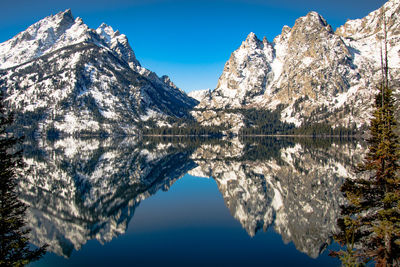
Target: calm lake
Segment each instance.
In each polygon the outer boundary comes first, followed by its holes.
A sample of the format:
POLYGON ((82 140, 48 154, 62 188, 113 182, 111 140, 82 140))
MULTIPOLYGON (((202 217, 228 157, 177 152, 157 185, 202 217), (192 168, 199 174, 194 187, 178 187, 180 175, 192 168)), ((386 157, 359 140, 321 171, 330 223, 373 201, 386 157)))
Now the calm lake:
POLYGON ((29 266, 341 266, 340 261, 328 256, 330 250, 339 248, 332 240, 332 236, 338 229, 336 222, 345 199, 340 191, 343 178, 354 177, 354 166, 360 162, 365 151, 365 146, 356 141, 329 139, 283 138, 257 138, 218 140, 180 139, 176 138, 81 139, 66 138, 62 140, 27 142, 24 155, 25 173, 19 184, 21 199, 30 206, 27 212, 27 223, 31 230, 31 242, 36 245, 49 244, 48 253, 40 260, 29 266))

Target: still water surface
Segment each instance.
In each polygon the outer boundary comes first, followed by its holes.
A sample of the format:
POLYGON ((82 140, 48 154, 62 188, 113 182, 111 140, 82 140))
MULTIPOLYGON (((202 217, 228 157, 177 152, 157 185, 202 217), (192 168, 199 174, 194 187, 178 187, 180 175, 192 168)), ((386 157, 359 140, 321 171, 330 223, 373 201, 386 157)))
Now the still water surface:
POLYGON ((32 207, 28 211, 28 223, 32 231, 32 240, 35 245, 49 243, 48 252, 40 261, 34 262, 31 266, 256 266, 340 266, 340 261, 328 256, 329 250, 338 248, 330 238, 337 229, 336 223, 340 205, 345 203, 339 188, 344 178, 353 175, 353 167, 360 159, 365 150, 361 145, 355 142, 343 142, 339 140, 302 140, 269 138, 261 140, 208 141, 191 143, 174 140, 139 140, 135 139, 115 140, 82 140, 68 139, 34 144, 27 149, 24 157, 27 174, 20 184, 22 199, 32 207))

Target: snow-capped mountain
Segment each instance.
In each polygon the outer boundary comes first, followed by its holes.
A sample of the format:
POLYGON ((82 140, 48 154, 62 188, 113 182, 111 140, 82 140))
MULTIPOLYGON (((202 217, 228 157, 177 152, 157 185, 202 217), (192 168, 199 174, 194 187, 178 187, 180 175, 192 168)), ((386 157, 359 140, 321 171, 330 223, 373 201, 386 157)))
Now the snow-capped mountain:
POLYGON ((394 85, 400 80, 400 33, 399 29, 400 0, 389 0, 386 4, 363 19, 349 21, 334 32, 332 28, 322 16, 315 12, 311 12, 297 20, 292 28, 284 26, 281 34, 270 43, 265 37, 262 42, 252 32, 237 50, 232 53, 219 79, 218 84, 209 97, 203 98, 198 106, 200 111, 191 112, 202 124, 227 124, 226 120, 216 117, 212 123, 205 118, 203 110, 216 110, 227 109, 252 108, 274 110, 282 103, 281 120, 298 126, 311 123, 325 123, 335 126, 361 127, 368 120, 376 89, 381 77, 380 71, 381 65, 380 51, 383 40, 382 13, 387 20, 389 66, 394 85))
POLYGON ((339 190, 344 178, 355 178, 353 162, 358 162, 366 151, 360 146, 355 146, 351 144, 331 144, 325 147, 311 147, 305 144, 285 142, 271 139, 268 148, 269 155, 257 156, 255 160, 251 158, 251 146, 242 143, 238 140, 234 140, 230 143, 217 145, 202 145, 190 157, 199 165, 194 171, 195 176, 211 177, 215 180, 228 208, 235 219, 239 221, 251 237, 261 230, 265 231, 272 226, 281 236, 285 243, 293 242, 297 249, 316 259, 331 241, 332 234, 338 230, 336 224, 340 211, 339 206, 344 203, 344 197, 339 190))
POLYGON ((79 18, 74 19, 69 10, 45 18, 6 42, 0 44, 0 88, 6 91, 8 105, 17 115, 17 123, 31 127, 31 131, 42 134, 52 130, 69 133, 97 133, 101 132, 112 133, 134 133, 138 131, 136 124, 155 116, 161 121, 169 116, 178 117, 185 117, 197 101, 189 97, 172 83, 167 76, 160 77, 140 65, 126 37, 105 24, 95 30, 91 29, 79 18))

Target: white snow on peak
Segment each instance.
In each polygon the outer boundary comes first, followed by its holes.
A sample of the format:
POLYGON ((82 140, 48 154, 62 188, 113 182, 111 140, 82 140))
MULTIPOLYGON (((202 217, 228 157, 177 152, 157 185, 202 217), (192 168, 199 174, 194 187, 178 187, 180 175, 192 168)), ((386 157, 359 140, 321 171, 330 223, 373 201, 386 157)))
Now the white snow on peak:
POLYGON ((200 102, 205 98, 210 96, 211 90, 209 89, 204 89, 200 90, 197 90, 189 92, 188 95, 193 98, 200 102))
POLYGON ((112 27, 104 23, 103 23, 96 29, 96 33, 100 35, 106 42, 108 44, 110 44, 118 41, 122 43, 126 43, 127 41, 127 39, 125 35, 124 34, 120 34, 118 30, 116 31, 114 31, 112 27))
POLYGON ((255 42, 259 41, 259 40, 254 32, 250 32, 247 37, 245 41, 246 42, 255 42))
POLYGON ((239 48, 250 49, 255 49, 259 48, 262 43, 253 32, 250 32, 250 33, 245 40, 244 42, 243 40, 241 47, 239 48))
POLYGON ((9 68, 29 61, 66 46, 82 42, 90 37, 88 33, 89 29, 80 18, 74 19, 70 10, 66 10, 66 11, 47 17, 32 25, 25 30, 6 42, 0 44, 0 69, 9 68))
MULTIPOLYGON (((212 106, 214 102, 217 108, 223 107, 228 105, 233 108, 241 107, 244 101, 245 103, 250 95, 253 96, 261 95, 264 91, 265 87, 265 80, 269 78, 267 76, 271 69, 270 64, 273 60, 274 56, 274 50, 273 45, 264 38, 263 41, 259 40, 255 34, 251 32, 236 51, 233 52, 228 62, 226 63, 224 71, 219 79, 217 87, 212 93, 212 97, 218 101, 212 101, 212 106)), ((208 103, 208 99, 205 99, 204 103, 201 103, 200 106, 208 103)))
POLYGON ((92 42, 99 46, 108 48, 125 60, 133 69, 140 65, 135 56, 126 36, 118 31, 114 31, 112 27, 104 23, 99 26, 96 30, 91 29, 79 18, 74 19, 70 10, 66 10, 55 15, 49 16, 32 25, 25 30, 6 42, 0 44, 0 69, 4 69, 16 66, 47 54, 64 47, 75 44, 87 41, 92 42))
POLYGON ((133 70, 140 66, 140 64, 137 60, 133 50, 130 45, 126 36, 126 35, 120 33, 118 30, 114 31, 112 27, 104 23, 102 23, 95 31, 106 44, 110 49, 116 53, 130 65, 133 70))
POLYGON ((301 18, 301 19, 308 18, 306 19, 319 20, 321 22, 323 23, 321 24, 327 25, 327 23, 325 19, 318 13, 314 11, 310 11, 312 12, 309 12, 306 16, 301 18))
MULTIPOLYGON (((397 32, 400 26, 400 13, 399 15, 400 7, 400 0, 389 0, 380 8, 370 13, 365 17, 360 19, 350 20, 345 23, 345 24, 337 29, 337 33, 341 35, 351 35, 351 39, 356 40, 369 37, 376 34, 377 32, 381 32, 382 25, 381 20, 381 15, 384 10, 385 19, 389 20, 388 27, 388 35, 392 35, 392 31, 397 32)), ((395 34, 398 35, 398 33, 395 34)))
POLYGON ((110 43, 115 34, 115 33, 112 28, 113 27, 106 25, 108 24, 102 23, 96 30, 96 31, 100 36, 104 38, 104 40, 108 43, 110 43))

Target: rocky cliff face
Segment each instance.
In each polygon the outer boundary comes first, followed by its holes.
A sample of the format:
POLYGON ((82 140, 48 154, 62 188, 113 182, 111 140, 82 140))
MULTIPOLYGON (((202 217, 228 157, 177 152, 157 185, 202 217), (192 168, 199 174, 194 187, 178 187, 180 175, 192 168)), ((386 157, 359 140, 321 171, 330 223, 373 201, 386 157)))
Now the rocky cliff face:
POLYGON ((6 92, 8 106, 19 115, 17 121, 20 126, 33 126, 30 131, 41 134, 54 130, 72 134, 83 133, 133 133, 138 132, 136 124, 154 116, 161 121, 170 116, 184 118, 197 101, 189 97, 172 83, 167 76, 159 77, 153 72, 141 67, 125 35, 104 24, 95 30, 88 28, 80 18, 74 19, 70 9, 39 21, 10 40, 0 44, 0 88, 6 92))
MULTIPOLYGON (((333 126, 361 126, 368 120, 372 102, 380 77, 380 51, 383 33, 381 16, 382 12, 388 20, 388 52, 392 78, 395 84, 400 78, 398 66, 400 64, 399 25, 400 0, 390 0, 380 9, 359 20, 349 21, 335 32, 323 17, 314 11, 296 20, 292 28, 285 26, 271 44, 265 38, 262 42, 252 32, 226 63, 216 89, 211 92, 211 96, 203 99, 198 106, 199 110, 210 109, 226 109, 253 108, 275 110, 280 103, 285 107, 281 112, 281 120, 299 125, 320 122, 327 123, 333 126)), ((193 115, 201 122, 205 121, 202 112, 194 111, 193 115)), ((223 120, 219 119, 219 124, 224 124, 223 120)))
POLYGON ((250 236, 254 236, 261 229, 265 231, 272 226, 282 237, 285 243, 293 242, 297 249, 307 254, 315 259, 331 241, 332 234, 337 230, 336 221, 339 215, 339 206, 345 201, 339 188, 344 178, 354 177, 352 162, 359 162, 361 156, 365 151, 361 147, 348 144, 331 144, 320 148, 310 147, 306 144, 279 142, 279 140, 271 140, 266 153, 253 159, 251 145, 242 143, 237 140, 230 144, 213 146, 203 145, 194 152, 191 157, 199 166, 194 171, 195 175, 214 178, 233 217, 239 221, 250 236), (281 149, 275 146, 280 143, 281 149))

